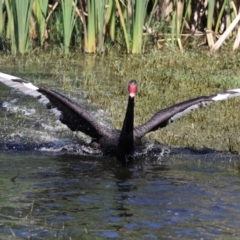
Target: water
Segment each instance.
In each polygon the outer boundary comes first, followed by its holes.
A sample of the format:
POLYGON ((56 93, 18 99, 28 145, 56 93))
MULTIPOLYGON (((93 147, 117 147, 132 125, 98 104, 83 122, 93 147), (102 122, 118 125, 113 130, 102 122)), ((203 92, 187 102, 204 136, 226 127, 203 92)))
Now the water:
MULTIPOLYGON (((238 156, 224 152, 216 152, 209 149, 205 151, 195 152, 188 149, 174 148, 170 155, 162 158, 146 155, 137 159, 131 166, 125 168, 119 167, 115 159, 103 157, 78 155, 70 155, 77 152, 73 150, 66 153, 60 151, 63 146, 75 146, 79 143, 69 130, 61 124, 33 99, 14 93, 9 94, 9 89, 0 84, 0 100, 2 108, 0 114, 0 239, 172 239, 240 239, 240 233, 240 176, 237 170, 238 156), (49 151, 40 151, 39 147, 49 151)), ((33 75, 31 79, 44 79, 46 68, 42 74, 33 75)), ((96 109, 89 103, 91 113, 97 113, 96 109)), ((87 99, 81 94, 82 104, 87 104, 87 99)), ((22 76, 31 70, 26 69, 24 74, 13 73, 22 76)), ((47 81, 53 77, 48 75, 47 81)))
POLYGON ((191 155, 182 153, 177 153, 157 162, 151 157, 146 157, 139 159, 131 166, 127 168, 117 167, 115 159, 69 155, 51 155, 31 153, 0 153, 0 173, 1 189, 0 200, 1 204, 0 213, 0 236, 5 239, 15 235, 15 239, 103 239, 107 238, 138 239, 240 239, 240 207, 239 203, 240 189, 240 176, 235 170, 236 156, 219 153, 192 153, 191 155))

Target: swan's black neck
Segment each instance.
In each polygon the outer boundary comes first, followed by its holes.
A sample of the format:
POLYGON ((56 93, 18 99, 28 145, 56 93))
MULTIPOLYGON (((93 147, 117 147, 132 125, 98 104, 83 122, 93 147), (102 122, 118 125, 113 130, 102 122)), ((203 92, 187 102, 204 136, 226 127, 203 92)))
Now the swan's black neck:
POLYGON ((134 122, 134 97, 130 97, 130 95, 128 101, 127 109, 123 125, 120 136, 118 144, 118 150, 119 160, 124 161, 125 161, 125 156, 131 153, 134 149, 134 138, 133 134, 134 122), (120 159, 123 158, 124 160, 120 159))

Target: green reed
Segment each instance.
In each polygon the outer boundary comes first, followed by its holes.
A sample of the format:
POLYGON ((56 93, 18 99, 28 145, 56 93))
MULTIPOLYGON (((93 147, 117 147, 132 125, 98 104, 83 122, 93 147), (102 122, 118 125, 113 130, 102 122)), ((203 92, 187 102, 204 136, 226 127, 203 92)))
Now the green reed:
POLYGON ((13 15, 13 7, 10 0, 7 0, 5 1, 7 13, 8 19, 6 26, 6 34, 5 34, 7 39, 10 39, 11 45, 11 52, 16 54, 17 50, 16 42, 14 22, 13 15))
MULTIPOLYGON (((118 12, 121 25, 123 30, 125 42, 126 44, 126 50, 128 54, 130 51, 129 35, 129 32, 128 34, 127 29, 125 21, 125 17, 122 10, 120 3, 123 3, 118 0, 116 0, 116 5, 118 12)), ((126 6, 125 4, 124 8, 126 6)))
POLYGON ((13 27, 10 31, 12 51, 15 54, 17 50, 20 54, 22 54, 26 53, 29 49, 30 45, 30 40, 29 31, 31 14, 32 10, 33 0, 15 1, 7 0, 5 1, 8 13, 9 21, 9 27, 13 27))
POLYGON ((131 43, 131 52, 134 53, 141 53, 143 48, 143 30, 146 13, 147 8, 148 0, 136 1, 138 0, 128 1, 122 1, 116 0, 116 4, 122 29, 123 29, 124 37, 126 45, 127 51, 128 54, 130 51, 130 41, 131 43))
POLYGON ((115 25, 116 19, 116 5, 114 0, 110 0, 112 1, 109 1, 109 5, 106 16, 106 24, 109 24, 109 33, 111 41, 114 41, 115 39, 115 33, 116 27, 115 29, 116 23, 115 25))
MULTIPOLYGON (((148 40, 153 40, 156 46, 159 41, 164 43, 163 46, 177 46, 182 50, 183 32, 185 40, 195 33, 191 33, 192 17, 196 10, 191 0, 172 0, 166 1, 150 0, 63 0, 56 2, 54 6, 48 8, 48 0, 5 0, 6 9, 1 2, 0 9, 0 38, 10 40, 11 53, 19 53, 23 54, 30 51, 32 47, 63 46, 65 55, 69 53, 71 47, 78 46, 87 53, 104 53, 108 44, 113 42, 115 46, 121 46, 122 50, 128 53, 143 53, 148 40)), ((219 33, 220 26, 223 18, 227 18, 228 22, 225 29, 234 18, 236 14, 234 3, 230 0, 209 0, 207 1, 200 1, 202 5, 197 21, 200 23, 195 30, 206 36, 209 46, 213 46, 215 40, 215 33, 219 33)))
POLYGON ((208 1, 208 13, 207 17, 208 15, 207 22, 207 27, 208 29, 212 29, 212 25, 213 21, 214 17, 213 19, 214 10, 215 0, 210 0, 212 1, 208 1))
POLYGON ((87 37, 87 40, 86 47, 85 51, 89 53, 95 53, 96 51, 96 34, 95 36, 96 30, 96 21, 95 5, 95 1, 93 0, 88 0, 88 19, 87 32, 85 33, 87 37))
POLYGON ((1 0, 0 5, 0 37, 2 37, 3 31, 3 25, 4 21, 3 16, 3 3, 1 0))
POLYGON ((104 52, 104 40, 106 36, 106 27, 110 20, 111 22, 111 27, 112 25, 111 33, 110 35, 112 39, 114 39, 115 29, 115 22, 113 22, 115 19, 115 5, 113 0, 102 0, 100 1, 88 0, 87 11, 88 9, 88 16, 83 21, 84 28, 84 32, 85 52, 90 53, 96 53, 96 52, 100 53, 104 52))
POLYGON ((76 16, 75 11, 76 13, 76 6, 77 0, 61 0, 62 15, 63 23, 63 37, 64 45, 63 43, 64 49, 64 53, 67 54, 69 53, 70 44, 73 30, 75 21, 76 20, 76 16))
POLYGON ((134 12, 133 10, 132 36, 132 53, 141 53, 142 49, 143 35, 143 29, 145 18, 147 8, 148 0, 144 0, 138 1, 136 0, 135 3, 134 12))
POLYGON ((46 22, 48 6, 48 0, 35 0, 33 6, 33 14, 36 26, 37 36, 39 44, 42 47, 45 41, 46 29, 46 22))
MULTIPOLYGON (((155 12, 158 1, 159 0, 155 0, 153 6, 152 10, 149 16, 147 23, 147 27, 154 29, 154 23, 157 21, 154 21, 153 16, 154 12, 155 12)), ((145 51, 145 47, 147 38, 145 36, 143 46, 143 52, 145 51)))
POLYGON ((104 38, 106 30, 105 27, 105 19, 106 11, 107 7, 106 6, 108 2, 108 0, 104 0, 100 1, 96 1, 96 6, 95 4, 97 18, 96 27, 97 33, 96 31, 97 37, 97 52, 101 53, 102 52, 104 51, 104 38))

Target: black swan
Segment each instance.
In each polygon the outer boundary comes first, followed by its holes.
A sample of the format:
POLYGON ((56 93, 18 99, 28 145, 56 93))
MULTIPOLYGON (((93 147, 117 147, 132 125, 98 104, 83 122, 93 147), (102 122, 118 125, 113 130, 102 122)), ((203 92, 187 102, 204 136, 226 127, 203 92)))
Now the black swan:
POLYGON ((147 133, 164 127, 180 118, 190 112, 200 107, 204 107, 216 101, 225 100, 232 97, 240 96, 240 89, 234 89, 215 94, 208 96, 202 96, 179 103, 159 111, 153 115, 151 119, 145 123, 134 128, 134 98, 137 91, 137 83, 135 80, 131 80, 128 85, 129 95, 127 109, 123 125, 121 130, 111 129, 102 125, 92 118, 85 108, 81 106, 62 94, 56 91, 35 85, 23 79, 0 72, 0 82, 8 86, 19 90, 25 94, 35 97, 59 118, 62 123, 67 125, 72 131, 80 131, 91 137, 92 139, 90 146, 94 148, 99 148, 106 153, 112 153, 124 162, 126 157, 130 155, 134 150, 135 146, 141 144, 141 138, 147 133))

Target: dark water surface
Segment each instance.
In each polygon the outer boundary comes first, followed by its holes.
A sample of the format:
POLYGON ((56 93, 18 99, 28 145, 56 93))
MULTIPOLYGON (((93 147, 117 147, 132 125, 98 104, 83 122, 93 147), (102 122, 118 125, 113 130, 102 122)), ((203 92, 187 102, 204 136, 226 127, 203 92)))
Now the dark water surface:
POLYGON ((18 239, 26 238, 31 239, 98 239, 111 238, 134 239, 240 239, 240 206, 239 202, 240 190, 240 177, 234 166, 237 160, 236 156, 219 153, 183 153, 174 153, 160 161, 147 156, 137 160, 134 165, 127 168, 117 167, 115 159, 68 155, 51 155, 32 153, 0 153, 0 233, 1 239, 9 239, 14 236, 18 239))
MULTIPOLYGON (((0 84, 0 219, 0 239, 133 239, 240 239, 240 176, 236 166, 238 161, 237 156, 221 152, 196 152, 185 149, 173 149, 170 155, 161 159, 146 155, 138 159, 133 165, 126 168, 118 167, 114 158, 107 158, 92 156, 70 155, 79 143, 75 136, 34 99, 19 94, 0 84), (68 154, 60 153, 62 147, 68 145, 68 154)), ((34 69, 31 76, 31 69, 17 70, 0 66, 1 71, 28 79, 57 89, 61 88, 58 82, 54 83, 57 73, 47 75, 48 69, 34 69)), ((99 107, 90 102, 79 86, 75 97, 96 117, 108 123, 110 119, 106 117, 111 110, 103 115, 99 107)), ((108 85, 112 81, 108 71, 103 71, 101 67, 95 69, 97 78, 108 79, 105 86, 101 82, 101 90, 111 89, 107 94, 113 94, 117 89, 118 84, 108 85)), ((75 75, 80 76, 81 68, 75 75)), ((88 92, 92 92, 89 82, 88 92)))

